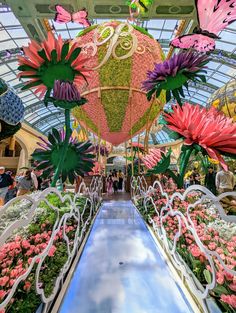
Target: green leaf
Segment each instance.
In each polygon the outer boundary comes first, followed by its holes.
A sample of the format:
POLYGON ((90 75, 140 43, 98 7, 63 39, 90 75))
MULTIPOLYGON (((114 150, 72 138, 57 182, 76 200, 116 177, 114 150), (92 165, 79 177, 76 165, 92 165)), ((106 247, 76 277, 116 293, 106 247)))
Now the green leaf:
POLYGON ((79 55, 81 51, 81 48, 76 48, 72 53, 70 56, 70 57, 67 62, 71 64, 79 55))
POLYGON ((68 174, 69 182, 72 184, 74 184, 75 177, 73 172, 69 172, 68 174))
POLYGON ((224 294, 228 295, 229 293, 227 289, 223 286, 222 285, 218 285, 212 290, 216 293, 220 295, 223 294, 224 294))
POLYGON ((178 89, 180 94, 183 98, 185 97, 184 92, 182 87, 181 87, 178 89))
POLYGON ((65 58, 68 54, 69 50, 69 42, 68 42, 64 44, 62 48, 61 55, 61 61, 65 60, 65 58))
POLYGON ((169 102, 171 99, 171 94, 170 90, 167 90, 166 93, 166 102, 169 102))
POLYGON ((205 269, 204 269, 203 273, 206 281, 207 281, 208 284, 211 284, 212 280, 211 274, 209 270, 205 269))
POLYGON ((49 159, 49 161, 41 163, 37 166, 37 169, 40 170, 44 169, 51 165, 51 161, 49 159))
POLYGON ((56 144, 56 140, 52 133, 49 133, 48 137, 48 141, 53 145, 56 144))
POLYGON ((43 171, 43 175, 42 176, 47 179, 48 178, 49 178, 51 173, 53 170, 53 168, 51 167, 43 171))
POLYGON ((150 90, 150 91, 146 93, 147 100, 150 101, 154 92, 155 92, 155 89, 154 89, 150 90))
POLYGON ((61 141, 61 139, 60 134, 57 129, 53 128, 52 131, 53 136, 55 137, 59 144, 61 141))
POLYGON ((49 61, 47 57, 46 53, 44 49, 41 50, 37 52, 40 57, 44 59, 44 60, 47 64, 49 61))
POLYGON ((178 89, 174 89, 173 91, 172 89, 172 93, 174 97, 177 101, 180 106, 182 106, 181 98, 180 98, 179 94, 179 90, 178 89))
POLYGON ((202 82, 206 83, 206 79, 205 75, 197 75, 197 79, 198 77, 202 82))
POLYGON ((128 157, 129 156, 125 157, 127 156, 123 157, 129 161, 133 161, 133 157, 132 156, 128 157))
POLYGON ((156 90, 156 95, 155 95, 157 99, 160 95, 162 90, 159 88, 156 90))
POLYGON ((56 64, 57 62, 57 53, 56 49, 53 49, 51 52, 51 59, 53 64, 56 64))
POLYGON ((65 182, 67 178, 67 173, 64 169, 62 172, 62 182, 65 182))
POLYGON ((40 84, 41 83, 40 80, 36 80, 38 81, 34 81, 28 84, 27 84, 21 88, 21 90, 25 90, 36 86, 40 84))

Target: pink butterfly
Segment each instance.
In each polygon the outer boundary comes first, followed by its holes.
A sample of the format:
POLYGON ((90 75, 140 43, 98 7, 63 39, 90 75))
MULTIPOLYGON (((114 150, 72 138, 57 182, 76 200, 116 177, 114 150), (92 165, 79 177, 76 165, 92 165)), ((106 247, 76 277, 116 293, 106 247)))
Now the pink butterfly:
POLYGON ((55 22, 62 23, 74 22, 80 24, 81 24, 86 27, 92 26, 91 25, 88 19, 88 13, 86 9, 84 9, 72 14, 67 11, 60 5, 56 5, 55 7, 57 14, 56 12, 55 18, 55 22))
POLYGON ((192 48, 200 52, 204 52, 213 51, 215 48, 215 40, 220 38, 218 36, 219 32, 226 28, 230 24, 236 20, 236 0, 195 0, 198 16, 199 27, 194 29, 193 34, 189 34, 181 36, 176 38, 171 41, 171 45, 178 48, 187 49, 192 48))

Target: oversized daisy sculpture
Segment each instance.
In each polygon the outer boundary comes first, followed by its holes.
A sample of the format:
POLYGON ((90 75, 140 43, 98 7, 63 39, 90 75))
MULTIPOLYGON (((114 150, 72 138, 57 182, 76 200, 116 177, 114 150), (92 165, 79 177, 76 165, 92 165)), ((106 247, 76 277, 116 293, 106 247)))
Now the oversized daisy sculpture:
POLYGON ((94 165, 94 154, 92 154, 94 148, 89 141, 84 142, 80 142, 75 138, 70 137, 68 146, 65 153, 64 161, 60 169, 57 166, 60 161, 60 156, 63 152, 64 148, 65 132, 64 130, 59 131, 53 128, 52 131, 49 135, 47 141, 40 137, 41 141, 37 144, 41 147, 37 151, 32 154, 33 159, 37 162, 37 170, 43 170, 42 178, 47 179, 51 174, 55 172, 60 171, 61 178, 63 183, 68 178, 72 185, 77 175, 83 176, 88 173, 93 169, 94 165))
POLYGON ((38 96, 44 99, 45 106, 49 102, 60 108, 64 109, 65 115, 65 134, 63 140, 59 137, 55 130, 48 137, 50 143, 56 146, 49 146, 48 152, 42 151, 32 156, 39 161, 41 152, 42 159, 48 157, 47 162, 40 164, 41 169, 46 164, 48 167, 47 172, 53 168, 54 174, 51 186, 55 187, 57 181, 61 176, 64 180, 67 176, 72 183, 72 169, 68 167, 68 153, 70 152, 74 159, 70 164, 76 167, 74 173, 79 173, 78 166, 86 168, 79 154, 84 151, 79 148, 79 144, 74 145, 72 150, 72 144, 70 141, 72 131, 70 127, 70 110, 75 107, 85 104, 87 100, 81 97, 78 89, 87 83, 87 78, 90 70, 86 69, 85 65, 87 58, 81 55, 81 49, 76 42, 68 41, 64 42, 60 35, 57 40, 50 31, 47 39, 40 44, 32 40, 28 47, 23 48, 25 55, 18 57, 19 61, 19 77, 27 80, 22 90, 33 88, 35 93, 40 95, 38 96), (48 166, 51 161, 51 168, 48 166))
POLYGON ((228 168, 223 156, 229 156, 235 158, 236 156, 236 125, 231 118, 227 117, 222 113, 218 111, 213 107, 208 110, 198 105, 192 105, 186 102, 182 107, 178 104, 173 107, 171 112, 162 114, 167 122, 166 126, 177 134, 183 139, 183 145, 181 149, 179 164, 180 164, 179 175, 177 175, 170 170, 167 165, 165 170, 176 182, 179 187, 183 187, 183 180, 190 157, 194 153, 196 156, 201 151, 203 155, 207 155, 211 158, 218 161, 224 169, 228 168))
POLYGON ((143 82, 142 87, 147 93, 147 99, 150 100, 154 94, 158 98, 163 90, 167 91, 166 92, 166 101, 169 102, 172 96, 176 99, 179 104, 181 104, 181 95, 183 98, 185 97, 183 87, 188 88, 188 81, 190 80, 194 82, 206 82, 204 74, 207 70, 204 70, 205 66, 209 61, 207 55, 199 55, 198 53, 191 51, 186 52, 181 52, 178 54, 174 54, 170 59, 166 60, 162 63, 156 64, 155 65, 154 69, 147 72, 147 79, 143 82))

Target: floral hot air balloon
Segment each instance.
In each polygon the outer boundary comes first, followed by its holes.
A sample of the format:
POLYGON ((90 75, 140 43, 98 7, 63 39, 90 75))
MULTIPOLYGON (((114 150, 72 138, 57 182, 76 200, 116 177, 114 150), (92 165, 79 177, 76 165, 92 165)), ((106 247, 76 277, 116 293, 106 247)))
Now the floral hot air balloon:
POLYGON ((147 101, 145 91, 141 90, 141 83, 146 77, 146 72, 155 65, 153 64, 163 62, 163 53, 159 44, 155 39, 142 28, 127 23, 123 23, 116 21, 112 21, 104 24, 91 26, 78 35, 77 41, 82 50, 82 54, 89 58, 87 66, 94 69, 93 75, 88 79, 88 88, 81 90, 81 95, 85 97, 88 101, 83 107, 78 107, 73 110, 73 114, 80 124, 108 142, 117 145, 128 140, 141 131, 148 125, 151 125, 162 109, 165 102, 165 90, 160 94, 158 98, 151 101, 147 101))

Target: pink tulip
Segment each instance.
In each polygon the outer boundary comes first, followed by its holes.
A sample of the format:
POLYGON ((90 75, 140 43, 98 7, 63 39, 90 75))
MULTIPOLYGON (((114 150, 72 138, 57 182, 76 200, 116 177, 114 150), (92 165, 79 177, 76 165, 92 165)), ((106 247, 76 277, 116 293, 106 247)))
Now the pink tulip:
POLYGON ((230 305, 234 308, 236 308, 236 295, 221 295, 221 301, 230 305))
POLYGON ((29 291, 31 287, 31 283, 28 281, 26 281, 24 287, 23 285, 23 289, 26 291, 29 291))
POLYGON ((9 277, 7 276, 2 276, 4 277, 0 277, 0 286, 4 287, 8 282, 9 281, 9 277))
POLYGON ((230 284, 229 287, 232 291, 236 292, 236 284, 230 284))
POLYGON ((50 249, 48 255, 49 257, 53 257, 55 253, 56 249, 57 248, 53 245, 50 249))

